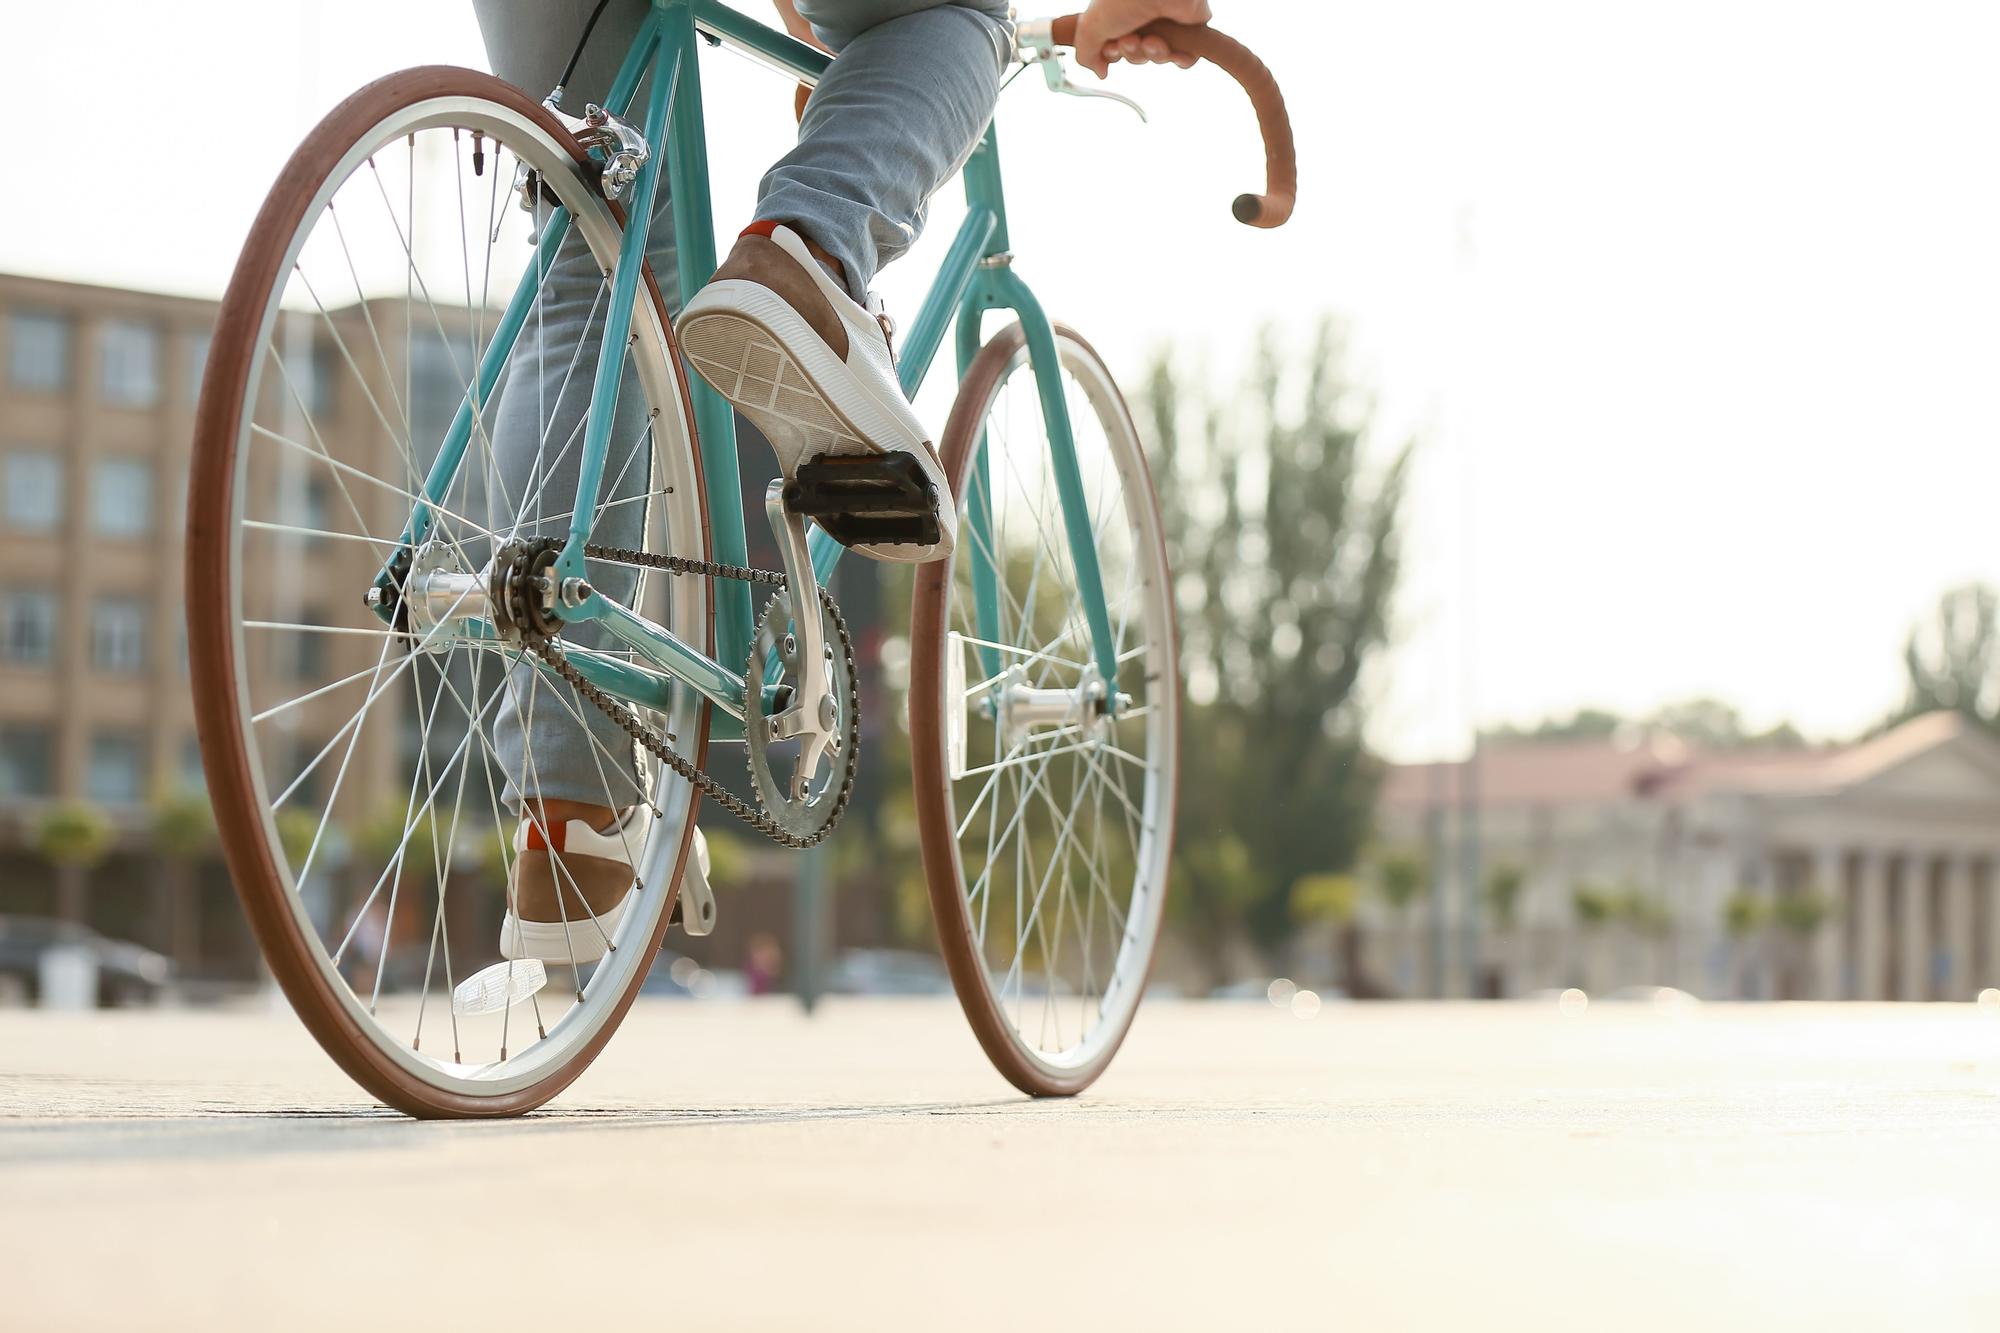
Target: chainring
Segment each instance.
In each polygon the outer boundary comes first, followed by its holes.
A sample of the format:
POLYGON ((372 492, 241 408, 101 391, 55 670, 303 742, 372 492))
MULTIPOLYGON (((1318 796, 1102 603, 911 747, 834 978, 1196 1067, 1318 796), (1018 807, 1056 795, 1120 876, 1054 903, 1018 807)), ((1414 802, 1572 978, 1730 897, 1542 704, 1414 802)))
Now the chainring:
POLYGON ((784 668, 779 681, 797 687, 804 664, 797 660, 799 645, 789 631, 793 617, 789 592, 776 593, 767 603, 753 635, 745 677, 747 685, 744 728, 750 776, 762 809, 792 838, 818 841, 837 823, 852 793, 860 746, 859 700, 855 686, 853 649, 848 630, 833 600, 820 588, 819 595, 830 695, 841 715, 834 722, 836 746, 828 749, 801 784, 795 768, 800 747, 796 741, 772 739, 763 688, 767 661, 774 652, 784 668))

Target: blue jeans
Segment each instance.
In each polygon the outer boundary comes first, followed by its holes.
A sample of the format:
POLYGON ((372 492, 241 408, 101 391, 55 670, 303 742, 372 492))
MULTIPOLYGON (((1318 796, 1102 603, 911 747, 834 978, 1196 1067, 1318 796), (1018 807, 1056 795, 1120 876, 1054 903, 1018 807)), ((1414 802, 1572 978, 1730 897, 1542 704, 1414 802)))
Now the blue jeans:
MULTIPOLYGON (((861 300, 876 271, 906 251, 923 229, 927 199, 971 153, 990 118, 1012 45, 1006 0, 798 0, 798 10, 836 56, 807 105, 796 145, 763 176, 753 219, 791 224, 839 261, 850 291, 861 300)), ((573 231, 560 248, 540 303, 524 328, 490 429, 496 461, 514 510, 492 513, 493 526, 526 534, 562 535, 577 494, 579 445, 562 453, 584 415, 601 332, 591 312, 602 278, 580 237, 573 231), (561 384, 574 355, 579 369, 561 384)), ((630 738, 570 690, 522 664, 495 710, 494 736, 513 809, 524 794, 623 807, 639 798, 630 738)), ((473 0, 494 73, 540 98, 555 85, 593 6, 593 0, 473 0)), ((612 0, 582 54, 564 100, 571 115, 604 96, 649 7, 648 0, 612 0)), ((627 375, 615 415, 601 501, 638 496, 648 485, 646 410, 633 376, 627 375)), ((649 233, 648 260, 670 310, 680 305, 671 217, 663 189, 649 233)), ((643 504, 607 507, 594 526, 593 542, 637 547, 643 538, 643 504)), ((630 603, 637 577, 628 567, 592 565, 589 577, 600 592, 630 603)), ((608 646, 601 630, 586 626, 568 635, 583 646, 608 646)))

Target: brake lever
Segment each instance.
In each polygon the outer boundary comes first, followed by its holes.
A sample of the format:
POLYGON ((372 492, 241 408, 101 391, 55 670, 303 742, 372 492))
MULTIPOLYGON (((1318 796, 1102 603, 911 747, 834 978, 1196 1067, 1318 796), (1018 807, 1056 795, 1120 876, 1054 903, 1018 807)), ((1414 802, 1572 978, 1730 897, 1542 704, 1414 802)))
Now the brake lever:
POLYGON ((1065 64, 1057 50, 1048 19, 1018 23, 1016 38, 1023 64, 1039 65, 1049 90, 1076 97, 1111 100, 1132 110, 1144 124, 1149 121, 1144 108, 1134 99, 1106 89, 1086 88, 1071 81, 1065 64))

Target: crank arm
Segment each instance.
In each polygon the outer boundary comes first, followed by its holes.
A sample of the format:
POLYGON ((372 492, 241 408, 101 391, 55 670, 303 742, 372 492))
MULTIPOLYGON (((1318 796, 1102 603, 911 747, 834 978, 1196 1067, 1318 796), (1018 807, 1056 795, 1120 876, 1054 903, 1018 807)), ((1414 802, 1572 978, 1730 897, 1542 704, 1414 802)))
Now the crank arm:
POLYGON ((788 709, 768 721, 773 738, 798 738, 801 747, 795 772, 804 776, 816 772, 821 759, 832 744, 835 708, 824 663, 827 651, 819 608, 819 589, 808 542, 805 519, 785 505, 783 480, 773 480, 766 492, 766 513, 777 539, 786 576, 797 654, 796 686, 788 709))

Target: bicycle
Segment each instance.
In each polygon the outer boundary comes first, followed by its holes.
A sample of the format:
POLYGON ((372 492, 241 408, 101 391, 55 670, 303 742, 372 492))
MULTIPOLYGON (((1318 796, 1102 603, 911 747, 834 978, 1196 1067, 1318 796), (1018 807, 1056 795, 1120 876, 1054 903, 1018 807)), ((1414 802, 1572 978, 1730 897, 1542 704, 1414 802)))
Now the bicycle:
MULTIPOLYGON (((658 189, 668 188, 681 293, 695 292, 715 266, 697 53, 729 44, 809 86, 830 58, 713 0, 657 0, 603 104, 578 121, 486 74, 443 66, 411 69, 368 84, 327 115, 287 163, 254 225, 222 305, 201 390, 188 500, 188 645, 201 747, 226 860, 269 969, 316 1040, 368 1093, 414 1116, 510 1116, 541 1106, 584 1070, 631 1006, 672 923, 706 934, 717 910, 703 878, 684 876, 703 795, 786 847, 818 845, 840 819, 861 746, 852 643, 824 583, 843 548, 802 520, 779 482, 765 497, 783 570, 748 569, 732 416, 721 398, 683 370, 646 247, 658 189), (644 784, 633 906, 609 933, 587 911, 562 929, 604 935, 595 964, 498 962, 469 940, 484 899, 454 887, 509 857, 503 698, 531 780, 538 708, 587 733, 600 778, 637 767, 644 784), (595 367, 572 351, 552 404, 507 387, 524 344, 548 370, 544 289, 572 230, 602 275, 586 319, 605 331, 595 367), (512 478, 495 461, 495 414, 534 407, 535 469, 512 478), (743 744, 756 800, 736 796, 706 772, 711 741, 743 744), (592 538, 609 511, 630 504, 643 513, 639 546, 609 549, 592 538), (588 409, 565 440, 550 439, 555 412, 575 376, 589 377, 588 409), (644 405, 636 429, 618 406, 632 383, 644 405), (574 457, 575 489, 545 492, 574 457), (753 618, 753 588, 774 596, 753 618), (629 596, 593 586, 623 577, 629 596)), ((1170 573, 1145 458, 1116 384, 1089 343, 1047 317, 1013 267, 992 127, 963 171, 969 211, 900 350, 900 382, 913 395, 953 322, 961 384, 940 448, 963 519, 957 556, 918 571, 912 611, 910 726, 923 863, 949 975, 979 1040, 1001 1073, 1030 1095, 1074 1094, 1102 1073, 1131 1023, 1160 933, 1178 775, 1178 671, 1170 573), (986 338, 988 311, 1017 317, 986 338)), ((1274 84, 1248 51, 1211 30, 1155 25, 1246 82, 1267 138, 1267 193, 1237 200, 1238 218, 1276 226, 1292 207, 1290 134, 1274 84)), ((1020 26, 1021 55, 1058 87, 1074 18, 1020 26)))

